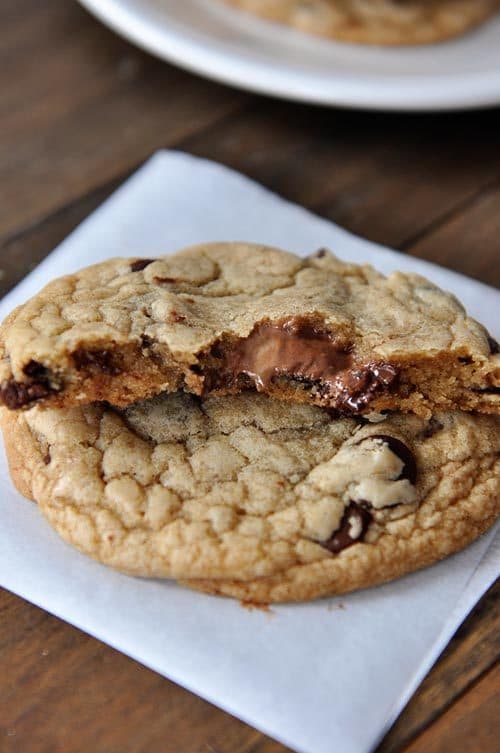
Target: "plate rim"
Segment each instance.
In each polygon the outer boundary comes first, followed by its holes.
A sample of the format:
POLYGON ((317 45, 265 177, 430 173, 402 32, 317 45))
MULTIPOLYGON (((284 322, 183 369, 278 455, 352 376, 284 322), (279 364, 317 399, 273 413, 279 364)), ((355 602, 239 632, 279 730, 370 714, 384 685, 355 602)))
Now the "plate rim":
POLYGON ((378 87, 364 79, 334 79, 335 86, 326 88, 318 76, 277 66, 272 68, 268 64, 247 60, 222 50, 213 48, 208 44, 201 44, 163 26, 157 29, 136 9, 126 8, 121 0, 77 0, 84 8, 116 33, 148 53, 197 75, 250 92, 315 105, 379 111, 412 112, 441 112, 485 108, 500 105, 500 71, 473 71, 459 76, 447 75, 429 77, 426 87, 422 87, 423 74, 395 77, 378 76, 378 87))

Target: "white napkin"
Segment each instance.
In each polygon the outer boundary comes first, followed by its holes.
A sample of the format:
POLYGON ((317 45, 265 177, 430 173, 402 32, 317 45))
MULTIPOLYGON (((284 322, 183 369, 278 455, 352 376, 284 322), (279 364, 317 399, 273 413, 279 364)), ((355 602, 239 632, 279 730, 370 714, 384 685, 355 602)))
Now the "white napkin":
MULTIPOLYGON (((114 572, 84 557, 59 539, 35 508, 13 490, 3 455, 0 464, 0 584, 158 671, 302 753, 368 753, 395 718, 469 610, 494 579, 499 567, 499 551, 491 546, 493 531, 459 554, 431 568, 382 587, 310 604, 277 606, 269 613, 244 609, 238 602, 199 594, 168 582, 136 579, 114 572)), ((495 336, 500 293, 473 280, 367 242, 277 197, 247 179, 223 167, 179 153, 158 153, 76 230, 0 304, 1 317, 52 278, 113 255, 155 256, 195 242, 211 240, 246 240, 276 245, 305 254, 325 245, 347 260, 371 262, 384 272, 398 268, 420 272, 454 292, 465 302, 471 313, 483 321, 495 336)))

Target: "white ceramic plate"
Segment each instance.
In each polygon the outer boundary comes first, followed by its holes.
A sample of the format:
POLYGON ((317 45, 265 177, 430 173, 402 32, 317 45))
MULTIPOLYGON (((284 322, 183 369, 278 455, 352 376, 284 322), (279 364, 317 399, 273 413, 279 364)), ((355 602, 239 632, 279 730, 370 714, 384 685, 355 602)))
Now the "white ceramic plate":
POLYGON ((153 54, 199 74, 246 89, 290 99, 322 104, 388 110, 449 110, 500 104, 500 17, 456 40, 436 45, 401 48, 380 48, 332 42, 305 35, 249 16, 226 6, 217 0, 79 0, 84 6, 117 32, 153 54))

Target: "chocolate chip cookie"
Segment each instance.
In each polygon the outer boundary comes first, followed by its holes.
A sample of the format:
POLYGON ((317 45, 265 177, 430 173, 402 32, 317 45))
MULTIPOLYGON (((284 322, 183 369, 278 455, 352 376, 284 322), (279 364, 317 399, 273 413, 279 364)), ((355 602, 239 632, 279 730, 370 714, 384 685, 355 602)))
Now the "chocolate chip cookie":
POLYGON ((462 34, 486 20, 499 10, 499 0, 224 0, 228 4, 270 20, 293 27, 301 31, 350 42, 380 45, 401 45, 434 43, 462 34))
POLYGON ((455 412, 439 413, 427 419, 411 415, 372 416, 372 421, 350 418, 332 419, 328 412, 310 405, 288 404, 254 392, 232 396, 200 398, 185 394, 165 394, 120 410, 101 404, 57 409, 38 406, 23 412, 0 411, 12 477, 21 493, 37 501, 41 511, 64 539, 101 562, 134 575, 204 580, 191 585, 207 590, 260 601, 303 599, 346 591, 387 580, 429 564, 465 546, 492 525, 499 508, 500 474, 500 418, 455 412))
POLYGON ((121 407, 163 392, 182 390, 199 396, 235 394, 253 389, 283 400, 321 406, 340 416, 396 410, 413 412, 428 418, 434 410, 459 409, 496 413, 500 408, 500 357, 498 345, 478 323, 467 316, 459 301, 418 275, 397 272, 386 277, 369 267, 342 262, 324 249, 304 259, 283 251, 242 243, 219 243, 194 247, 159 259, 114 259, 56 280, 8 317, 0 329, 0 402, 13 411, 40 403, 63 408, 102 400, 121 407))

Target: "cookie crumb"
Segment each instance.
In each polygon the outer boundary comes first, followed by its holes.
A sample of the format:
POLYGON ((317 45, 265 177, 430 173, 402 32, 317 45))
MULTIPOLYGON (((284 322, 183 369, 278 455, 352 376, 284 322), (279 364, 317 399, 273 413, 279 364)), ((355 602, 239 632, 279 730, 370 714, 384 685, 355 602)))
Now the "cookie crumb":
POLYGON ((274 614, 268 603, 256 603, 251 601, 241 600, 240 603, 241 606, 249 611, 253 611, 258 610, 270 615, 274 614))
POLYGON ((346 607, 345 606, 342 602, 337 602, 333 603, 329 603, 327 607, 327 611, 331 612, 332 611, 336 611, 340 610, 345 611, 346 607))

